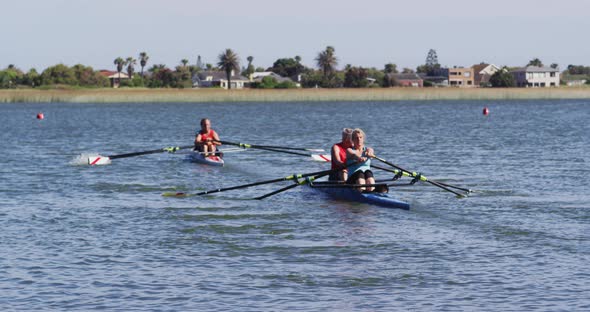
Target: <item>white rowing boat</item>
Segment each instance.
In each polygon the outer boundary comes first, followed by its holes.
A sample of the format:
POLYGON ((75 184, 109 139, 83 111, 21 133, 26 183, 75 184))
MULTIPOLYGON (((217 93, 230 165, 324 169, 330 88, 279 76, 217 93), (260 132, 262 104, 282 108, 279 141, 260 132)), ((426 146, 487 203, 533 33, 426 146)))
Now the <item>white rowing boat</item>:
POLYGON ((214 166, 222 166, 224 165, 224 161, 222 157, 218 155, 211 155, 205 156, 205 153, 193 150, 188 154, 187 158, 192 162, 193 162, 214 166))

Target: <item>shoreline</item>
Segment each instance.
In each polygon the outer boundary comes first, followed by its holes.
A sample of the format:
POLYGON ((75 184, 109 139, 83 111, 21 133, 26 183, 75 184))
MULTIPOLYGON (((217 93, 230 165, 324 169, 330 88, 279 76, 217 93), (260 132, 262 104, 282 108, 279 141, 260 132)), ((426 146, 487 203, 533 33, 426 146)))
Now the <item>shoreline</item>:
POLYGON ((250 89, 234 90, 210 89, 116 89, 46 90, 20 89, 16 90, 0 90, 0 103, 121 103, 204 102, 315 102, 360 101, 378 102, 393 101, 469 100, 533 100, 556 99, 590 99, 590 87, 562 87, 560 88, 475 88, 468 89, 452 88, 376 88, 354 89, 284 89, 280 90, 250 89))

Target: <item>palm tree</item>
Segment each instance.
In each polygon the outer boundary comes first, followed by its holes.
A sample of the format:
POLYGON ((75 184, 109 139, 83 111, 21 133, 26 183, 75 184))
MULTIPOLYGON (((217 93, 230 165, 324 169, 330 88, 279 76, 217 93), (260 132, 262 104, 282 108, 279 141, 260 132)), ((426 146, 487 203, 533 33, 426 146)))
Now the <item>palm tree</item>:
POLYGON ((319 53, 316 59, 318 67, 323 71, 325 79, 332 74, 334 70, 338 63, 338 61, 334 54, 335 50, 332 46, 327 46, 326 50, 319 53))
POLYGON ((539 58, 535 58, 531 60, 530 60, 528 64, 526 65, 529 66, 533 66, 542 67, 544 66, 542 62, 539 58))
POLYGON ((252 64, 253 58, 254 60, 253 56, 249 56, 247 57, 248 63, 248 65, 246 70, 245 71, 247 77, 250 78, 250 74, 251 76, 254 72, 254 66, 252 64))
POLYGON ((228 89, 231 89, 231 76, 233 71, 237 71, 240 69, 239 64, 238 55, 232 50, 228 48, 222 53, 218 57, 219 61, 217 64, 219 68, 225 71, 228 82, 228 89))
POLYGON ((137 63, 136 59, 133 58, 133 57, 129 57, 126 59, 127 67, 127 72, 129 76, 130 80, 133 76, 134 72, 134 67, 137 63))
POLYGON ((118 57, 114 60, 114 63, 116 66, 119 78, 120 81, 120 74, 123 69, 124 65, 125 67, 126 61, 122 59, 124 58, 118 57))
POLYGON ((142 79, 143 77, 143 73, 145 65, 146 67, 147 62, 149 59, 149 57, 146 52, 141 52, 139 56, 140 56, 141 74, 142 79))
POLYGON ((187 60, 189 59, 182 59, 181 62, 183 65, 183 67, 186 67, 189 61, 187 60))

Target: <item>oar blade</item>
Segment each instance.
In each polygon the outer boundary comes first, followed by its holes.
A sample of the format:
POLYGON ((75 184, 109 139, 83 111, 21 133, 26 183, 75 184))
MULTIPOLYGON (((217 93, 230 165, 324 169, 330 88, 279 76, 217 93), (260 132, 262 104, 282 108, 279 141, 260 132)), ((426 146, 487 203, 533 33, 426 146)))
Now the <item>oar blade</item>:
POLYGON ((311 154, 311 156, 314 161, 323 162, 331 162, 331 155, 323 154, 311 154))
POLYGON ((182 198, 190 196, 190 194, 182 192, 166 192, 162 194, 162 196, 167 197, 171 197, 182 198))
POLYGON ((95 155, 97 156, 92 156, 88 157, 88 165, 92 165, 90 166, 97 165, 107 165, 111 164, 111 159, 107 156, 95 155))

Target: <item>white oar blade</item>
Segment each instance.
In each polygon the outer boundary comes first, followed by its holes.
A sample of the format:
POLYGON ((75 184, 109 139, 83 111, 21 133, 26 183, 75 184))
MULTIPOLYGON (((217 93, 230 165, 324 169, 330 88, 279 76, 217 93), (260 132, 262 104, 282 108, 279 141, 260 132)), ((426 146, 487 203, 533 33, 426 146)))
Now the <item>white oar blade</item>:
POLYGON ((97 155, 98 156, 94 156, 88 157, 88 164, 91 165, 106 165, 111 164, 111 159, 109 158, 110 157, 97 155))
POLYGON ((311 156, 314 161, 325 162, 331 162, 331 156, 326 154, 312 154, 311 156))
POLYGON ((318 153, 325 152, 325 150, 323 149, 306 149, 306 151, 314 152, 318 153))

